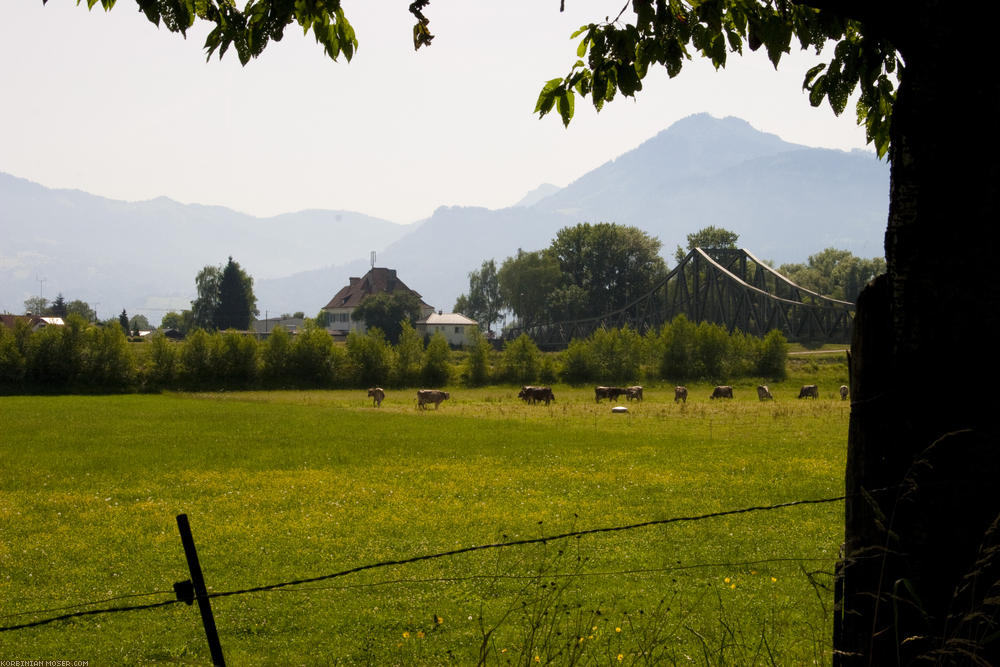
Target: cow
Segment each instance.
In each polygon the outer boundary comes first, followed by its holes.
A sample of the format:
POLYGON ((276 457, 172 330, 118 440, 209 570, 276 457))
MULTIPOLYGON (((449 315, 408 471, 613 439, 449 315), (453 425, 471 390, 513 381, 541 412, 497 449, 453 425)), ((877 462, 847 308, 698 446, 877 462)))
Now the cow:
POLYGON ((442 401, 450 398, 449 392, 434 390, 422 389, 417 391, 417 406, 421 409, 426 409, 426 403, 434 403, 436 410, 442 401))
POLYGON ((519 393, 518 397, 525 401, 534 404, 542 400, 547 406, 551 401, 555 401, 554 395, 550 387, 528 386, 524 386, 519 393))
POLYGON ((757 390, 757 394, 760 401, 773 400, 773 396, 766 385, 758 385, 757 390))
POLYGON ((625 392, 626 398, 630 401, 634 399, 639 401, 643 401, 643 386, 631 386, 627 388, 626 387, 625 392))
POLYGON ((602 398, 606 398, 613 401, 614 400, 623 394, 628 393, 628 390, 621 387, 594 387, 594 401, 600 403, 602 398))
POLYGON ((716 386, 711 394, 710 399, 722 398, 726 398, 733 399, 733 390, 731 386, 716 386))
POLYGON ((848 386, 842 384, 839 389, 839 393, 842 400, 846 400, 848 398, 849 390, 848 386))
POLYGON ((803 385, 800 390, 798 397, 800 399, 810 397, 819 399, 819 391, 817 385, 803 385))
POLYGON ((688 391, 686 387, 682 386, 675 386, 675 403, 680 402, 684 402, 686 405, 686 400, 688 395, 688 391))
POLYGON ((379 387, 368 388, 367 396, 373 398, 373 407, 380 407, 381 404, 385 397, 385 393, 383 389, 379 387))
POLYGON ((599 386, 595 388, 595 402, 599 402, 603 398, 608 398, 609 400, 613 400, 626 393, 625 389, 618 387, 599 386))

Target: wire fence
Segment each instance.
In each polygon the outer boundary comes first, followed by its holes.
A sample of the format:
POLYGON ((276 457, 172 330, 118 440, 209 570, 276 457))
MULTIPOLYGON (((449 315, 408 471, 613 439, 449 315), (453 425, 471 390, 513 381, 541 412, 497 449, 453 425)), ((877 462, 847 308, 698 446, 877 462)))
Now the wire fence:
MULTIPOLYGON (((333 580, 362 572, 435 560, 471 553, 549 543, 599 534, 619 533, 657 526, 702 521, 724 517, 845 501, 846 495, 816 499, 807 499, 685 516, 680 516, 619 525, 577 530, 532 538, 496 542, 363 564, 334 572, 234 590, 198 594, 190 589, 190 582, 177 582, 171 590, 160 590, 118 596, 42 609, 37 609, 0 616, 0 621, 63 611, 69 612, 25 622, 0 626, 0 632, 10 632, 35 628, 72 619, 163 608, 180 603, 190 604, 197 598, 200 604, 207 600, 267 592, 299 590, 327 590, 337 588, 354 588, 424 583, 434 581, 472 580, 473 576, 450 578, 391 580, 354 585, 304 588, 308 585, 333 580), (87 609, 119 600, 156 596, 173 595, 173 599, 149 603, 87 609)), ((665 568, 636 569, 561 575, 553 576, 604 576, 673 571, 697 568, 783 562, 829 561, 829 558, 789 558, 763 559, 738 563, 705 563, 665 568)), ((506 578, 520 578, 519 575, 500 575, 506 578)), ((498 575, 489 575, 489 579, 497 579, 498 575)))

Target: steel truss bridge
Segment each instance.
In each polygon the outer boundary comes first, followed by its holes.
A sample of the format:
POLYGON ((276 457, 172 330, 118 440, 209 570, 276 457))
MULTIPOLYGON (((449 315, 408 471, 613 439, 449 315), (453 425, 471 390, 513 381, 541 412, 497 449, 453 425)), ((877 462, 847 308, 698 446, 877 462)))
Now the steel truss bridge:
POLYGON ((681 313, 694 323, 706 321, 757 336, 762 336, 777 328, 791 342, 849 342, 855 304, 818 294, 795 284, 744 249, 715 249, 695 248, 652 290, 620 309, 598 317, 571 321, 551 322, 510 329, 507 337, 514 338, 526 332, 541 349, 562 349, 573 339, 584 339, 600 328, 610 329, 628 327, 641 333, 658 328, 681 313))

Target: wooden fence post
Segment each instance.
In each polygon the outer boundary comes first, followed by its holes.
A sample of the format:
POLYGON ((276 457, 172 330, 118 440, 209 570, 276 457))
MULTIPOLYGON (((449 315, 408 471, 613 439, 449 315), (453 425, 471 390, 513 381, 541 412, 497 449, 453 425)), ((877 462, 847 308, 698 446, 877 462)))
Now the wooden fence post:
POLYGON ((202 620, 214 665, 224 667, 225 662, 211 607, 190 528, 186 514, 179 514, 176 518, 190 573, 195 598, 197 599, 202 620))

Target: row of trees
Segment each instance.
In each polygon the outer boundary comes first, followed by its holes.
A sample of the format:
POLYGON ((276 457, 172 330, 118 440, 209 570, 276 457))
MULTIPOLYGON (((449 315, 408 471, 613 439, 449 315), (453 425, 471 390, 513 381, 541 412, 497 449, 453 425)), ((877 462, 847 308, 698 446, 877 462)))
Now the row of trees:
MULTIPOLYGON (((494 259, 483 261, 480 269, 469 273, 469 289, 456 300, 454 310, 475 319, 486 331, 508 311, 523 325, 549 321, 562 321, 597 317, 620 308, 647 293, 667 275, 667 264, 659 255, 661 242, 638 228, 610 223, 583 223, 561 229, 548 248, 535 251, 518 250, 516 255, 505 259, 498 268, 494 259)), ((784 264, 778 270, 800 286, 827 296, 854 301, 863 286, 886 269, 883 258, 862 259, 845 250, 830 248, 809 257, 808 264, 784 264)), ((739 234, 726 229, 709 226, 687 236, 687 246, 676 248, 675 259, 679 264, 693 247, 737 249, 739 234)))
POLYGON ((575 341, 562 353, 543 354, 527 335, 508 342, 500 352, 478 331, 469 347, 460 352, 452 351, 443 335, 435 334, 426 343, 407 321, 401 322, 399 340, 393 345, 381 330, 374 327, 364 334, 350 333, 345 345, 336 344, 326 331, 309 322, 295 337, 279 326, 263 341, 233 330, 210 332, 197 328, 181 343, 156 333, 141 345, 129 345, 125 331, 116 323, 98 327, 70 314, 65 327, 46 327, 34 332, 23 322, 12 330, 0 326, 0 389, 7 392, 123 391, 173 389, 360 387, 376 385, 396 387, 442 386, 456 381, 473 386, 495 383, 611 382, 620 383, 664 379, 672 381, 749 377, 783 378, 788 345, 778 331, 761 340, 706 323, 695 325, 682 316, 660 330, 642 335, 629 329, 596 332, 585 340, 575 341))

